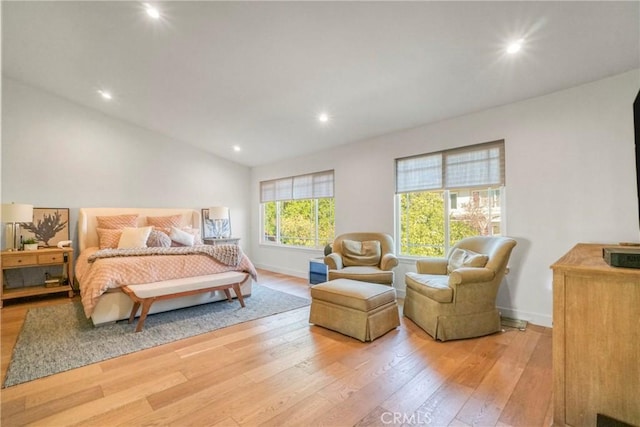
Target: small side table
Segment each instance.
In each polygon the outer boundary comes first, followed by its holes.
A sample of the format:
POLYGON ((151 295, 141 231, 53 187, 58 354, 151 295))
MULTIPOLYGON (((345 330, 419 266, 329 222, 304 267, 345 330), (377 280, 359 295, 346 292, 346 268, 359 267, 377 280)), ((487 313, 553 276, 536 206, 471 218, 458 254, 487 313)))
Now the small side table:
POLYGON ((240 238, 235 238, 231 237, 229 238, 204 238, 203 240, 204 244, 209 245, 218 245, 229 244, 238 245, 239 243, 240 238))
POLYGON ((49 287, 43 283, 42 285, 21 287, 10 289, 4 289, 4 283, 0 289, 0 307, 2 307, 2 301, 15 298, 64 292, 68 293, 69 298, 73 297, 74 292, 71 286, 74 280, 74 276, 73 265, 74 261, 72 248, 47 248, 30 251, 2 251, 0 255, 4 282, 5 271, 11 269, 20 269, 36 267, 44 267, 56 265, 62 265, 66 270, 62 275, 67 278, 67 283, 49 287))
POLYGON ((313 258, 309 260, 309 281, 310 285, 313 285, 326 282, 328 279, 328 266, 324 262, 324 258, 313 258))

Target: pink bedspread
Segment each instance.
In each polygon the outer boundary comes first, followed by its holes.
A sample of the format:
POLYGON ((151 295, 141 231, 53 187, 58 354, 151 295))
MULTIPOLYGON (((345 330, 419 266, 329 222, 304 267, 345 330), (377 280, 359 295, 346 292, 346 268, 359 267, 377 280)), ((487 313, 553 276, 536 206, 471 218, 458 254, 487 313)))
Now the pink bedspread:
POLYGON ((255 268, 250 260, 244 254, 240 254, 240 259, 237 267, 226 265, 205 254, 136 256, 95 259, 93 263, 88 263, 88 258, 100 249, 96 247, 85 249, 78 258, 75 269, 76 277, 80 285, 81 298, 86 316, 90 317, 101 295, 109 289, 113 289, 126 285, 148 283, 166 280, 207 275, 229 271, 237 271, 248 272, 255 280, 257 276, 255 268))

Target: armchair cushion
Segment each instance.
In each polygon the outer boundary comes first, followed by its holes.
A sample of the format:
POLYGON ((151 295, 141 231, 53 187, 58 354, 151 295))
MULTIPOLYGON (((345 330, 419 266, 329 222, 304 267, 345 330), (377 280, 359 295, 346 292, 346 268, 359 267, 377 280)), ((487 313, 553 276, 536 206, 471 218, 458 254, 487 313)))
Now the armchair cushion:
POLYGON ((345 240, 342 241, 342 246, 343 262, 345 267, 350 266, 377 266, 380 264, 381 250, 380 242, 376 240, 365 241, 345 240))
POLYGON ((409 272, 406 273, 405 282, 408 288, 412 289, 418 293, 423 295, 435 301, 442 303, 450 303, 453 299, 453 289, 448 285, 449 277, 445 275, 432 275, 409 272))
POLYGON ((485 266, 490 258, 486 255, 477 253, 472 251, 459 248, 455 248, 451 253, 448 262, 447 271, 450 273, 462 267, 472 267, 481 268, 485 266))

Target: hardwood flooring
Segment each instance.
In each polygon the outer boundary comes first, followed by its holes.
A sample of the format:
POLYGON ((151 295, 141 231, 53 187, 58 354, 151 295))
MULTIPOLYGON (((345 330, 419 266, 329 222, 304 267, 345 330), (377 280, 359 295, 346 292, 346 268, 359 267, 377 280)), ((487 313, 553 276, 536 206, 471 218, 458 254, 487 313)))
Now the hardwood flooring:
MULTIPOLYGON (((309 425, 350 426, 426 425, 433 426, 551 426, 551 329, 529 325, 526 331, 511 330, 481 338, 437 343, 408 319, 401 317, 402 326, 371 343, 364 343, 308 323, 309 308, 305 307, 113 359, 4 389, 1 393, 1 423, 3 427, 26 425, 51 426, 150 426, 154 425, 199 426, 305 426, 309 425)), ((28 308, 50 304, 69 303, 65 297, 7 306, 2 309, 1 344, 1 372, 4 379, 13 348, 28 308)), ((308 298, 309 290, 306 280, 259 270, 260 284, 308 298)))

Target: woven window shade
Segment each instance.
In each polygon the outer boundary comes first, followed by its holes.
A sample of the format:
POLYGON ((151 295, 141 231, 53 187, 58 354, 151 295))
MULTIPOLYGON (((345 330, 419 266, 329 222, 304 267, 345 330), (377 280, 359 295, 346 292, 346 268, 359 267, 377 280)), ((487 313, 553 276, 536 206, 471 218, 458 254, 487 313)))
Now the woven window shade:
POLYGON ((490 142, 457 149, 410 157, 396 160, 396 193, 445 189, 467 188, 505 185, 505 166, 504 141, 490 142))
POLYGON ((261 203, 274 201, 291 200, 312 199, 333 197, 334 193, 334 170, 278 179, 276 180, 264 181, 260 183, 261 193, 261 203))

